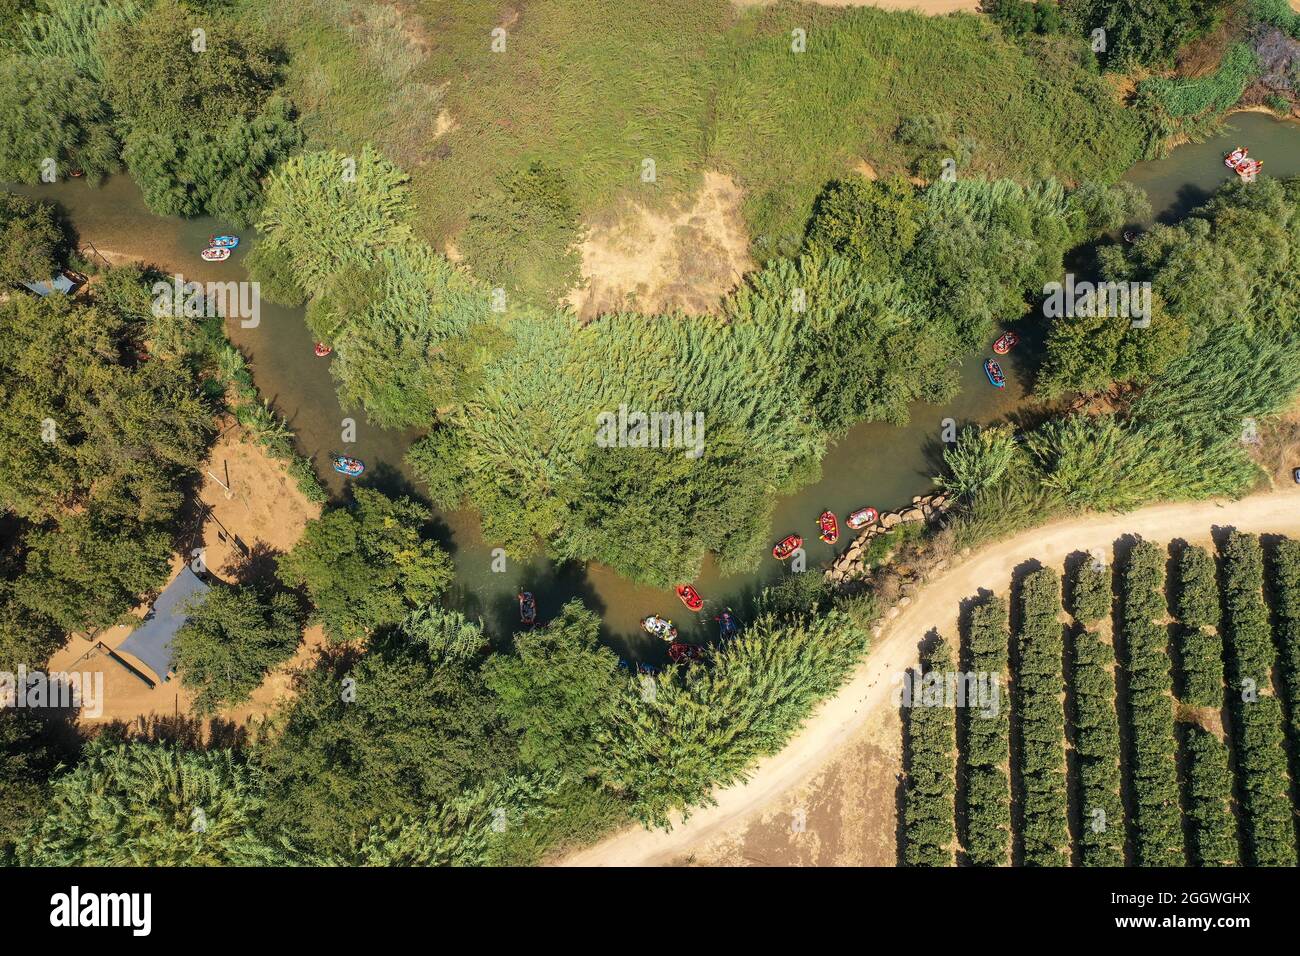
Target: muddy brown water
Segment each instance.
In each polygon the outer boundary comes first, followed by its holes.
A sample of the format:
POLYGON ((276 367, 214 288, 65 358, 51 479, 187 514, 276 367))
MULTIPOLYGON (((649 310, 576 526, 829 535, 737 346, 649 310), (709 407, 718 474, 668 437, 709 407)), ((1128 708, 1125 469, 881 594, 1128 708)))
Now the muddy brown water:
MULTIPOLYGON (((885 511, 909 504, 912 496, 932 489, 944 421, 988 423, 1020 409, 1041 355, 1043 328, 1031 318, 1016 326, 1024 341, 1002 361, 1008 387, 997 391, 986 380, 982 363, 988 352, 972 355, 960 366, 960 392, 944 406, 914 404, 908 425, 859 424, 832 446, 822 464, 822 480, 776 502, 770 536, 773 542, 793 532, 804 537, 809 570, 829 562, 853 537, 842 525, 848 512, 869 505, 885 511), (841 518, 842 536, 836 548, 818 541, 815 521, 825 508, 841 518)), ((516 593, 523 587, 537 594, 540 621, 556 613, 565 601, 578 596, 603 616, 606 640, 624 657, 662 661, 665 646, 640 632, 638 621, 651 612, 671 617, 686 640, 701 641, 716 634, 715 614, 730 605, 743 620, 758 590, 790 570, 767 555, 750 573, 722 576, 709 559, 694 584, 706 601, 702 614, 691 614, 670 591, 635 584, 599 564, 556 563, 543 556, 506 556, 505 571, 494 571, 493 543, 483 539, 476 512, 461 510, 437 515, 435 534, 453 554, 457 572, 452 601, 472 615, 481 615, 495 634, 508 633, 517 622, 516 593)), ((313 458, 332 493, 342 495, 346 480, 329 469, 328 454, 345 451, 366 461, 369 475, 382 487, 414 489, 402 456, 419 432, 372 428, 361 410, 345 412, 338 404, 327 360, 315 357, 302 310, 263 304, 256 329, 228 321, 230 336, 249 358, 257 385, 289 421, 303 453, 313 458), (355 420, 356 442, 343 442, 345 419, 355 420)), ((115 176, 97 188, 77 181, 11 189, 56 202, 78 231, 81 244, 106 254, 139 257, 196 281, 245 279, 243 261, 255 234, 208 219, 182 220, 152 215, 128 176, 115 176), (198 256, 211 234, 240 234, 242 244, 225 263, 204 263, 198 256)), ((1234 115, 1224 133, 1204 143, 1180 147, 1165 159, 1137 165, 1125 178, 1148 191, 1155 221, 1177 221, 1233 175, 1222 163, 1223 154, 1240 143, 1265 162, 1267 175, 1300 174, 1300 137, 1295 126, 1255 112, 1234 115)))

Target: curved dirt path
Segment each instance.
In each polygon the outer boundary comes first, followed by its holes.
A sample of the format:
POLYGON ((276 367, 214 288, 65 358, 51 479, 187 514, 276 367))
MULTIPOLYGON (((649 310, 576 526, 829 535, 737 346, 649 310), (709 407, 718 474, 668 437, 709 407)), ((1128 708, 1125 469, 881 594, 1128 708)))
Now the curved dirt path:
POLYGON ((559 862, 571 866, 663 865, 688 854, 723 833, 755 819, 784 794, 807 780, 835 756, 880 706, 892 703, 896 674, 918 663, 918 643, 932 628, 951 638, 956 636, 960 601, 982 589, 1003 590, 1016 566, 1033 559, 1059 568, 1069 553, 1099 549, 1108 556, 1117 540, 1131 533, 1161 543, 1181 538, 1191 542, 1207 542, 1214 528, 1234 528, 1248 532, 1300 535, 1300 489, 1292 488, 1235 501, 1224 500, 1156 505, 1121 515, 1097 515, 1048 524, 978 550, 930 580, 873 641, 871 653, 838 694, 820 705, 785 750, 759 763, 748 782, 715 792, 716 805, 696 811, 669 831, 629 828, 559 862))

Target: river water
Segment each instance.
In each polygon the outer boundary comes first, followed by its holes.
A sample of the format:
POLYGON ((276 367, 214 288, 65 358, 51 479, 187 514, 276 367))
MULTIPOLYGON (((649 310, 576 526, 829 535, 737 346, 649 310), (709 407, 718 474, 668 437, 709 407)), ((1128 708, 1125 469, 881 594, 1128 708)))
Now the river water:
MULTIPOLYGON (((910 425, 898 427, 880 423, 857 425, 824 458, 822 480, 776 503, 770 538, 773 542, 793 532, 804 536, 809 569, 832 559, 852 538, 842 522, 850 511, 869 505, 885 511, 908 504, 912 496, 930 490, 937 470, 942 424, 949 417, 959 424, 991 422, 1018 409, 1040 356, 1044 329, 1031 319, 1016 325, 1023 342, 1001 361, 1009 382, 1003 391, 991 388, 981 366, 986 353, 972 355, 961 367, 961 391, 943 406, 918 404, 912 408, 910 425), (840 516, 843 533, 837 549, 817 539, 816 519, 825 508, 840 516)), ((649 612, 671 616, 686 640, 702 640, 717 632, 712 616, 731 605, 743 617, 758 590, 789 570, 767 556, 752 573, 721 577, 709 559, 694 584, 707 603, 699 616, 683 608, 672 591, 637 585, 596 564, 557 564, 540 555, 506 559, 504 571, 494 571, 493 545, 482 538, 477 513, 463 510, 437 515, 436 536, 453 554, 457 574, 452 603, 485 620, 496 633, 505 633, 518 621, 514 595, 523 587, 537 594, 541 620, 553 615, 565 601, 577 596, 603 615, 606 640, 623 655, 653 661, 662 659, 664 644, 641 633, 637 622, 649 612)), ((315 358, 302 311, 264 304, 256 329, 228 322, 230 336, 249 358, 257 384, 291 424, 303 453, 328 468, 328 454, 341 451, 363 459, 382 487, 399 488, 410 479, 403 462, 404 450, 419 434, 371 428, 362 410, 344 412, 339 406, 326 359, 315 358), (345 418, 356 421, 356 443, 341 441, 345 418)), ((56 202, 78 230, 80 242, 108 255, 140 257, 196 281, 244 279, 243 259, 254 236, 210 219, 182 220, 152 215, 133 182, 123 174, 94 189, 79 181, 11 189, 56 202), (226 263, 208 264, 197 257, 211 235, 232 232, 245 240, 226 263)), ((1222 163, 1221 156, 1235 145, 1249 145, 1252 156, 1265 160, 1265 174, 1300 175, 1300 137, 1296 126, 1259 113, 1235 114, 1223 134, 1205 143, 1180 147, 1165 159, 1137 165, 1125 178, 1148 191, 1155 221, 1177 221, 1233 175, 1222 163)), ((327 469, 322 476, 334 494, 342 493, 344 478, 327 469)))

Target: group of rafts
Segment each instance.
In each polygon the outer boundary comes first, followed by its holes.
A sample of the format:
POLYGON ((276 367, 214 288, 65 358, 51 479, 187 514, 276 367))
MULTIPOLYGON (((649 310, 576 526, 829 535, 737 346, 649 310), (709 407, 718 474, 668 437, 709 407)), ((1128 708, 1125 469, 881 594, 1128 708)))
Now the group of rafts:
POLYGON ((1233 170, 1244 180, 1248 181, 1253 180, 1263 167, 1263 161, 1248 157, 1248 148, 1239 146, 1224 156, 1224 162, 1227 167, 1233 170))
MULTIPOLYGON (((207 262, 220 262, 228 260, 231 253, 240 243, 240 239, 233 235, 218 235, 210 237, 208 246, 200 252, 200 257, 207 262)), ((331 455, 330 460, 334 470, 348 477, 356 477, 364 473, 365 465, 361 460, 354 457, 342 455, 331 455)), ((319 356, 328 355, 332 349, 318 342, 315 347, 315 354, 319 356)))
MULTIPOLYGON (((677 631, 671 620, 658 615, 651 615, 642 620, 641 627, 649 634, 670 642, 670 656, 675 662, 680 659, 679 655, 700 653, 700 648, 676 643, 677 631)), ((840 534, 837 516, 828 510, 821 513, 817 522, 820 540, 828 544, 836 544, 840 534)), ((790 534, 772 548, 773 558, 783 561, 788 559, 803 546, 803 538, 797 534, 790 534)), ((877 521, 880 513, 874 507, 865 507, 850 513, 846 522, 850 529, 859 530, 877 521)), ((676 593, 689 610, 699 613, 705 603, 693 586, 687 584, 676 586, 676 593)), ((993 343, 992 348, 997 355, 1007 355, 1020 340, 1016 332, 1006 331, 993 343)), ((1005 377, 999 364, 993 358, 985 361, 985 371, 994 387, 1005 387, 1005 377)), ((729 608, 718 617, 723 637, 728 637, 739 628, 729 608)), ((535 616, 531 594, 521 594, 521 620, 530 625, 533 618, 524 615, 525 597, 535 616)), ((690 660, 699 659, 691 655, 690 660)))

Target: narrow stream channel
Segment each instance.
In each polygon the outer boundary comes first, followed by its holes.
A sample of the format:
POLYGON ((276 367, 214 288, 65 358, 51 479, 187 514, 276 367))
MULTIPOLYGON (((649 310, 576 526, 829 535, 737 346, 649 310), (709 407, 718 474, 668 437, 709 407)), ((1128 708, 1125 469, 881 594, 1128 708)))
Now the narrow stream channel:
MULTIPOLYGON (((458 574, 452 601, 502 634, 517 623, 516 592, 523 587, 536 593, 542 621, 575 595, 603 615, 608 643, 624 656, 658 661, 665 645, 642 634, 637 621, 652 611, 672 617, 686 640, 703 640, 716 632, 713 615, 731 605, 743 618, 755 593, 783 573, 783 566, 768 558, 751 574, 721 576, 709 560, 695 584, 706 602, 703 614, 690 615, 672 592, 633 584, 600 565, 559 565, 539 555, 507 561, 506 572, 492 572, 492 544, 482 538, 477 513, 465 510, 438 515, 438 536, 452 552, 458 574)), ((932 487, 942 421, 986 423, 1013 412, 1025 399, 1025 386, 1041 355, 1043 329, 1031 320, 1017 326, 1025 341, 1002 362, 1008 378, 1007 389, 993 390, 982 372, 983 353, 970 356, 962 365, 960 394, 944 406, 915 405, 907 427, 876 423, 857 425, 828 451, 819 482, 777 502, 770 539, 797 532, 804 537, 810 569, 829 560, 852 539, 846 532, 836 549, 817 540, 815 522, 820 511, 831 508, 840 518, 865 505, 894 510, 932 487)), ((229 334, 250 359, 257 385, 289 421, 303 452, 322 466, 331 452, 345 451, 366 461, 370 471, 410 480, 402 455, 419 432, 393 432, 371 427, 362 411, 347 413, 340 409, 326 359, 315 358, 303 311, 263 304, 259 327, 249 330, 230 322, 229 334), (344 418, 356 421, 356 443, 345 446, 341 439, 344 418)), ((197 257, 210 235, 235 231, 213 219, 179 220, 150 214, 132 180, 120 174, 96 189, 78 181, 10 189, 57 203, 79 232, 79 241, 106 254, 139 257, 196 281, 245 279, 243 260, 254 237, 252 230, 238 233, 244 241, 226 263, 208 264, 197 257)), ((1155 221, 1174 222, 1203 201, 1232 174, 1220 159, 1233 145, 1249 145, 1252 155, 1265 161, 1265 174, 1288 176, 1300 173, 1300 137, 1296 126, 1257 112, 1234 115, 1223 134, 1205 143, 1180 147, 1167 159, 1137 165, 1124 178, 1148 191, 1155 221)), ((343 478, 329 470, 322 475, 334 495, 343 492, 343 478)))

